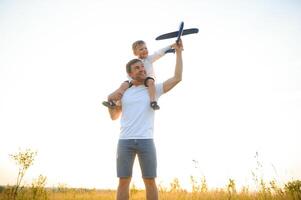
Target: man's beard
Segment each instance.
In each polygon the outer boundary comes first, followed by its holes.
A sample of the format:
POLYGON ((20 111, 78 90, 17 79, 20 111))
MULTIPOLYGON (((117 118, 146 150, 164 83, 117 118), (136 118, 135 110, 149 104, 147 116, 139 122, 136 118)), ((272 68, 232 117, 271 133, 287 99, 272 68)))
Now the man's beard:
POLYGON ((139 74, 133 79, 139 82, 144 82, 144 81, 146 77, 147 76, 143 73, 141 73, 139 74))

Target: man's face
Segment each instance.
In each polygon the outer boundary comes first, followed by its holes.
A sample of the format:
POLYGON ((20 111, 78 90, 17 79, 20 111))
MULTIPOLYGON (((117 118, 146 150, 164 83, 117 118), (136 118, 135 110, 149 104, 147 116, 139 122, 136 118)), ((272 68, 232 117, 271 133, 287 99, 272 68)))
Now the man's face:
POLYGON ((137 62, 131 65, 131 72, 129 74, 130 77, 135 80, 140 81, 144 81, 144 80, 146 77, 146 72, 144 68, 144 64, 143 63, 139 61, 140 62, 137 62))

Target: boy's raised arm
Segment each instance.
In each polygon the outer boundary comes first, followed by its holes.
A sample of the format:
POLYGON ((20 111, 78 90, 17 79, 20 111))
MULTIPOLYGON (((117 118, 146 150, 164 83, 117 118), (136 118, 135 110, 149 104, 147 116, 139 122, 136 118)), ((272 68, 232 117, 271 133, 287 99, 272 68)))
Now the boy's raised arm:
POLYGON ((156 51, 156 52, 153 53, 155 54, 150 55, 150 58, 151 62, 154 62, 159 59, 163 56, 165 55, 165 53, 167 50, 175 48, 176 43, 174 43, 172 44, 167 46, 161 49, 156 51))

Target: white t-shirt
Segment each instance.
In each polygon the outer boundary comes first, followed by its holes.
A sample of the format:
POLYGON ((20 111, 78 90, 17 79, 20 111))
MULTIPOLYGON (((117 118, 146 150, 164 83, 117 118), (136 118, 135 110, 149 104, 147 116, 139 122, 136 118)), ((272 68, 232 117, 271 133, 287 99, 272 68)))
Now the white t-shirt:
POLYGON ((153 67, 153 63, 159 59, 166 54, 164 53, 172 47, 168 46, 166 47, 161 49, 155 52, 151 55, 148 56, 144 59, 141 60, 143 61, 145 70, 146 70, 147 76, 151 77, 155 77, 155 73, 153 67))
MULTIPOLYGON (((171 48, 170 44, 169 46, 163 48, 146 57, 145 59, 141 59, 144 64, 144 67, 146 71, 147 76, 155 78, 155 74, 153 66, 153 63, 159 59, 166 54, 164 53, 171 48)), ((128 76, 129 81, 131 81, 132 80, 130 76, 128 76)))
MULTIPOLYGON (((155 112, 150 106, 150 101, 148 92, 147 88, 143 85, 135 86, 133 86, 127 89, 123 95, 121 100, 122 106, 122 113, 120 122, 121 126, 121 130, 119 138, 122 139, 153 139, 154 121, 154 116, 155 112)), ((163 93, 163 83, 159 83, 161 84, 156 84, 156 98, 159 98, 163 93)))

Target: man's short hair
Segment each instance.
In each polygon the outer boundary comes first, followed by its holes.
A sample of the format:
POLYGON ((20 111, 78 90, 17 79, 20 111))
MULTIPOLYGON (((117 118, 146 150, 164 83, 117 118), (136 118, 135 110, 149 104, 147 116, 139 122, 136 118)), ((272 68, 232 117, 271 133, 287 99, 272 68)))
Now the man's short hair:
POLYGON ((139 62, 143 62, 139 59, 135 58, 131 60, 126 64, 126 71, 127 73, 131 73, 131 66, 136 63, 139 62))

